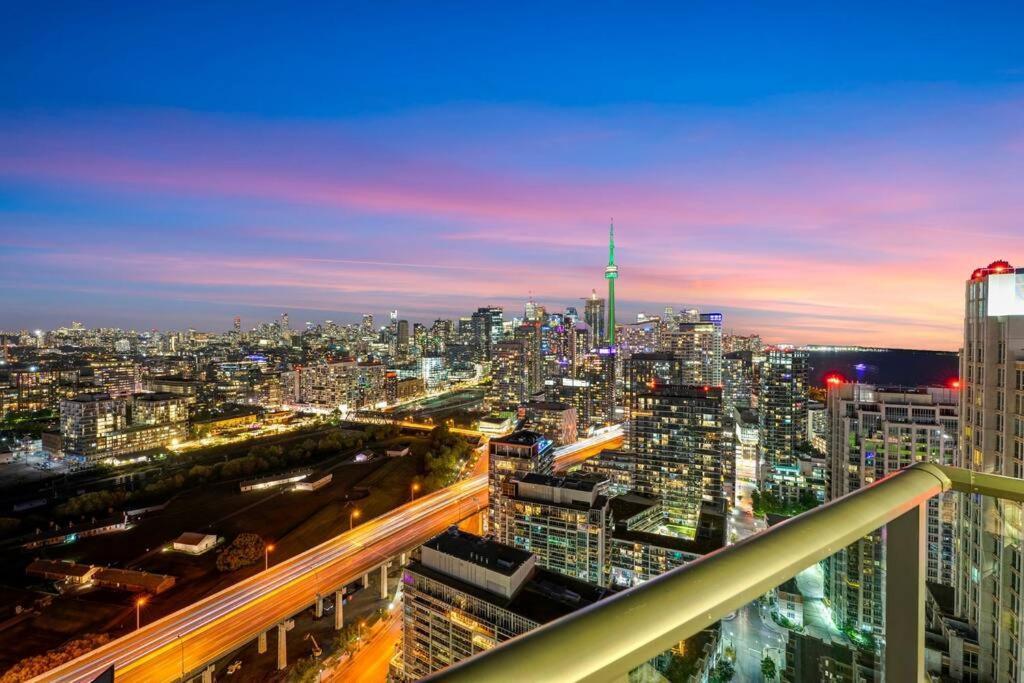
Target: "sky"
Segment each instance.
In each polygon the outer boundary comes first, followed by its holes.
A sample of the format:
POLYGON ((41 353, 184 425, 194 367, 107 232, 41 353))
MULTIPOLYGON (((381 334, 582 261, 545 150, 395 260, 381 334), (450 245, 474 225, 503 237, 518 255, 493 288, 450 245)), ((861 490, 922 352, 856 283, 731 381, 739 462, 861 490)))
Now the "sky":
POLYGON ((760 334, 772 342, 853 344, 955 350, 960 346, 964 282, 974 268, 995 260, 1024 261, 1024 3, 920 3, 878 4, 608 3, 310 3, 62 3, 32 2, 6 7, 0 38, 0 329, 47 328, 78 320, 91 327, 227 329, 237 314, 247 327, 289 311, 291 321, 345 319, 396 309, 411 321, 463 315, 482 305, 502 305, 516 316, 530 297, 556 311, 604 287, 608 223, 616 222, 619 322, 672 305, 724 312, 727 331, 760 334))

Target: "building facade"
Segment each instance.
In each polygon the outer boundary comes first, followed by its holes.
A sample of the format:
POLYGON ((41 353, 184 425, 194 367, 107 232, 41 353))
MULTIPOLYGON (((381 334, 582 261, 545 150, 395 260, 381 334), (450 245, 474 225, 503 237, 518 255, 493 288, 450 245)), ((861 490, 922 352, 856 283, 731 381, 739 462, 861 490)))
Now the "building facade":
MULTIPOLYGON (((961 355, 961 402, 960 465, 971 470, 1024 479, 1024 269, 1015 269, 1003 260, 975 270, 965 286, 964 340, 961 355)), ((1017 682, 1024 679, 1024 646, 1020 629, 1024 619, 1024 603, 1021 599, 1024 554, 1020 547, 1020 521, 1024 516, 1022 504, 979 496, 963 496, 960 500, 956 609, 976 630, 981 647, 979 669, 982 680, 1017 682)))
MULTIPOLYGON (((957 435, 959 431, 959 392, 948 388, 890 389, 855 383, 832 383, 828 391, 827 408, 828 412, 829 500, 834 500, 860 489, 896 471, 920 462, 952 465, 957 459, 957 435)), ((885 547, 880 529, 830 557, 825 564, 825 593, 837 624, 881 637, 884 632, 884 591, 885 547)), ((927 531, 927 581, 953 586, 953 538, 954 498, 951 494, 929 500, 927 531)))
POLYGON ((807 427, 807 354, 799 351, 775 349, 768 352, 762 368, 758 407, 761 429, 761 469, 759 473, 760 486, 763 491, 774 493, 785 501, 796 501, 802 493, 799 478, 791 476, 799 470, 798 448, 806 441, 807 427))

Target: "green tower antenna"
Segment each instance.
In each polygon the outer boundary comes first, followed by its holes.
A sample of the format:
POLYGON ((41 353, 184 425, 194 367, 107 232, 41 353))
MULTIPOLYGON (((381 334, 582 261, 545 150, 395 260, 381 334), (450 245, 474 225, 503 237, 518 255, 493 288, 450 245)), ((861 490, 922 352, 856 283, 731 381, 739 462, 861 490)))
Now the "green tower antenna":
POLYGON ((605 277, 608 281, 608 342, 610 346, 614 346, 615 342, 615 328, 616 324, 615 311, 615 281, 618 277, 618 271, 614 256, 615 249, 614 240, 614 224, 612 220, 610 224, 609 235, 609 257, 608 264, 605 270, 605 277))

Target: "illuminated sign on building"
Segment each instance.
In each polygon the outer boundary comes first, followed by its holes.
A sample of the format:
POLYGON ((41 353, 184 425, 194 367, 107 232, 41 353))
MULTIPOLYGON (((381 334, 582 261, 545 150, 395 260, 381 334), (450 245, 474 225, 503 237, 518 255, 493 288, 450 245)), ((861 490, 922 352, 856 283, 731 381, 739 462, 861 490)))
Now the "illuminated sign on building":
POLYGON ((990 275, 988 279, 988 294, 987 311, 989 316, 1024 315, 1024 272, 1008 273, 990 275))

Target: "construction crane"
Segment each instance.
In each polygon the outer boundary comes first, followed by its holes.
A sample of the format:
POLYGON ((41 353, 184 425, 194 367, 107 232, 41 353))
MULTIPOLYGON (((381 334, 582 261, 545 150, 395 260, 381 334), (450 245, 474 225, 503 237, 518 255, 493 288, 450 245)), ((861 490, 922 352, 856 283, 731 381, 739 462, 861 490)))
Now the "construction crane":
POLYGON ((307 633, 304 639, 311 641, 312 647, 311 653, 314 658, 319 658, 322 654, 322 649, 317 642, 313 634, 311 633, 307 633))

